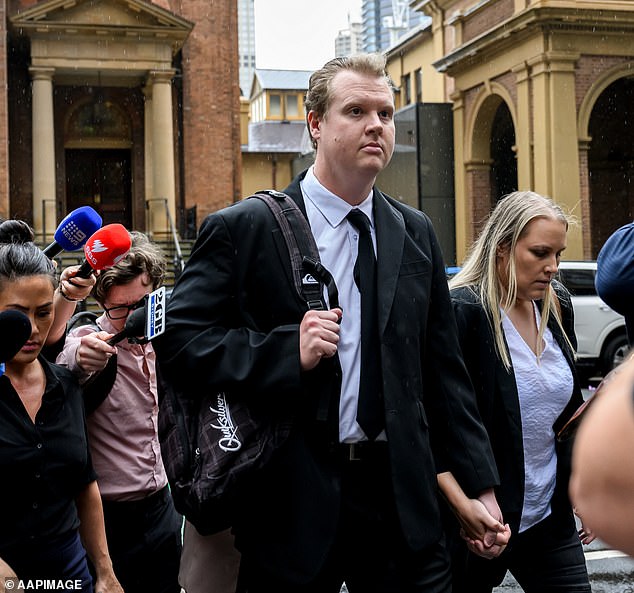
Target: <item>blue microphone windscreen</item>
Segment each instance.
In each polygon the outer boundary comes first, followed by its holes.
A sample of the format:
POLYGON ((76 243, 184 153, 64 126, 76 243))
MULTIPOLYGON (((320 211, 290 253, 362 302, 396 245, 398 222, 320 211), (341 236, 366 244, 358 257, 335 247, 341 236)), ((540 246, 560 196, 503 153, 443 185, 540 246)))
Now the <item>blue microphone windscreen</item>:
POLYGON ((102 227, 102 219, 98 213, 90 206, 84 206, 74 210, 65 217, 59 225, 54 235, 54 240, 66 251, 72 251, 80 249, 93 234, 102 227))

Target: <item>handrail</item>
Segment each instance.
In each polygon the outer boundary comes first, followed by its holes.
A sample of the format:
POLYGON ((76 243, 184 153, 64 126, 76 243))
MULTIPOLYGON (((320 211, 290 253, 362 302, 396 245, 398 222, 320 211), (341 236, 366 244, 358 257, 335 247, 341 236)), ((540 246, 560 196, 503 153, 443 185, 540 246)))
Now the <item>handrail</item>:
POLYGON ((175 225, 170 212, 167 198, 152 198, 147 200, 146 201, 146 206, 149 210, 150 202, 162 202, 164 206, 168 223, 170 233, 171 233, 175 249, 175 253, 173 261, 174 265, 178 270, 179 274, 183 271, 185 262, 182 253, 175 225))
POLYGON ((56 204, 56 199, 47 199, 45 198, 41 200, 42 210, 42 229, 41 233, 42 237, 42 241, 45 242, 48 240, 46 231, 47 227, 46 222, 46 216, 47 204, 51 203, 56 204))

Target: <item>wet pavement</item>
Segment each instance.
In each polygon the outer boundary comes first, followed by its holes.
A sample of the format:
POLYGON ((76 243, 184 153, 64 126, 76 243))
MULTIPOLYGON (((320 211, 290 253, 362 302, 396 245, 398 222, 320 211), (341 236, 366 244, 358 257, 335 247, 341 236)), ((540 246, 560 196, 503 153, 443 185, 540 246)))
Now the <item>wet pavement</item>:
MULTIPOLYGON (((634 593, 634 559, 630 558, 619 552, 612 550, 602 542, 596 541, 586 548, 586 561, 593 593, 634 593)), ((519 593, 523 590, 512 577, 508 574, 502 585, 494 589, 494 593, 519 593)))

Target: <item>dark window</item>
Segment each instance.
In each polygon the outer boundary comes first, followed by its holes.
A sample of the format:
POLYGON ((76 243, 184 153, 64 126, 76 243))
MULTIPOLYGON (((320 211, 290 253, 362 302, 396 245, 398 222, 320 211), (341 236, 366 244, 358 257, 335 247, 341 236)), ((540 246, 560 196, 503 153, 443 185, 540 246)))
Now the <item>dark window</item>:
POLYGON ((420 103, 423 99, 423 91, 422 86, 423 82, 422 77, 422 71, 419 67, 415 72, 416 94, 416 102, 420 103))
POLYGON ((404 101, 404 105, 407 105, 411 103, 412 96, 411 91, 411 78, 409 74, 402 76, 402 88, 404 95, 403 94, 404 101))
POLYGON ((595 270, 589 269, 559 269, 559 279, 573 296, 596 296, 596 291, 594 282, 595 276, 595 270))

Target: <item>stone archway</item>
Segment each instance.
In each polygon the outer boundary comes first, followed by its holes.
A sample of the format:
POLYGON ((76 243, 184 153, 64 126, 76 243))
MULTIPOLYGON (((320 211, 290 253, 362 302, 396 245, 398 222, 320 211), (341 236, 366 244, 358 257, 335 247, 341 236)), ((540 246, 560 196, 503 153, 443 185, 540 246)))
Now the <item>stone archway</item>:
POLYGON ((514 126, 510 110, 503 100, 499 105, 494 116, 491 134, 490 147, 492 163, 491 168, 491 196, 494 202, 498 200, 503 196, 518 189, 518 181, 517 162, 515 148, 516 143, 514 126))
POLYGON ((596 99, 589 117, 587 131, 590 139, 587 156, 590 220, 592 229, 591 254, 594 259, 606 239, 616 229, 634 219, 634 77, 621 77, 610 83, 596 99))
POLYGON ((470 149, 466 165, 467 189, 472 207, 472 216, 470 221, 473 226, 475 235, 488 215, 493 204, 505 193, 517 187, 517 166, 515 154, 515 120, 510 99, 504 89, 498 85, 491 85, 491 93, 482 92, 474 105, 472 121, 467 130, 468 145, 470 149))

